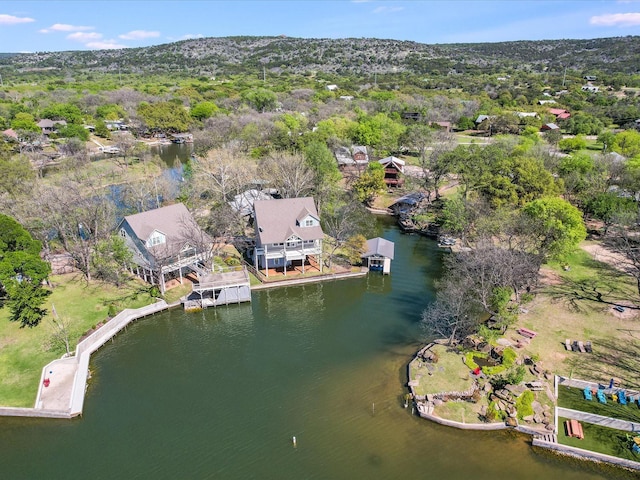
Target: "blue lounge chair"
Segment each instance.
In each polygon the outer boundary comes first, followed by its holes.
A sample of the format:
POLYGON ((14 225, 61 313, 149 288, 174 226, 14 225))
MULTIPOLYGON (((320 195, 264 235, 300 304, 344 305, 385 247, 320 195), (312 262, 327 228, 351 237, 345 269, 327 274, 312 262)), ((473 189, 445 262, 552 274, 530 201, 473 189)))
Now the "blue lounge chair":
POLYGON ((586 387, 583 391, 585 399, 591 401, 592 399, 592 393, 590 388, 588 387, 586 387))
POLYGON ((627 405, 627 401, 625 393, 622 389, 618 393, 618 399, 620 404, 623 405, 627 405))
POLYGON ((598 390, 597 394, 597 398, 599 402, 605 404, 607 403, 606 398, 603 391, 602 390, 598 390))

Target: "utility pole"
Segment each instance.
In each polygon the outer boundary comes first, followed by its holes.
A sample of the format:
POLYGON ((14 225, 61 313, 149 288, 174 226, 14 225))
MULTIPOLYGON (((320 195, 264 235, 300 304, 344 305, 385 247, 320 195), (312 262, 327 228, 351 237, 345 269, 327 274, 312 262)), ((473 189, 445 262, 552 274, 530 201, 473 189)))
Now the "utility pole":
POLYGON ((563 77, 562 87, 563 86, 564 88, 565 84, 566 76, 567 67, 565 66, 563 77))
POLYGON ((266 84, 266 69, 263 65, 263 84, 266 84))

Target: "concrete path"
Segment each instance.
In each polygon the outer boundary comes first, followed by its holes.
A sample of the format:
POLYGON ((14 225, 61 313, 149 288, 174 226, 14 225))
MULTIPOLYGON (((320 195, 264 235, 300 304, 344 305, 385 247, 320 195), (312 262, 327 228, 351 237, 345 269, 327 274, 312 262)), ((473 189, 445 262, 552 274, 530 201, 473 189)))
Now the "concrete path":
POLYGON ((570 419, 574 419, 597 425, 624 431, 636 432, 640 432, 640 423, 617 419, 580 411, 559 407, 558 406, 557 413, 560 416, 565 417, 570 419))
POLYGON ((68 411, 71 399, 72 386, 78 367, 77 359, 73 357, 53 362, 44 368, 43 377, 49 380, 49 386, 41 385, 38 398, 38 404, 36 408, 40 409, 68 411))

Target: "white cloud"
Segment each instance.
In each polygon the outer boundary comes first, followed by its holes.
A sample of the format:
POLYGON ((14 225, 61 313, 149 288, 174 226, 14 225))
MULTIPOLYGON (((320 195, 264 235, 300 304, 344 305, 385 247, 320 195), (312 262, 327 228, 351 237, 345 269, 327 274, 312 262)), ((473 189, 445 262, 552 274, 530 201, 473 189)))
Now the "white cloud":
POLYGON ((391 13, 401 11, 405 8, 403 7, 397 7, 381 6, 374 9, 373 12, 375 14, 387 13, 391 13))
POLYGON ((618 14, 608 14, 591 17, 590 22, 592 25, 605 26, 617 26, 621 27, 636 26, 640 25, 640 13, 620 13, 618 14))
POLYGON ((63 32, 76 32, 92 30, 95 28, 91 26, 78 26, 67 24, 61 24, 57 23, 47 28, 39 30, 40 33, 63 32))
POLYGON ((119 35, 119 38, 127 40, 137 40, 149 38, 155 38, 160 36, 160 32, 156 31, 135 30, 129 32, 125 34, 119 35))
POLYGON ((204 38, 206 37, 202 34, 198 33, 199 34, 185 34, 175 40, 179 41, 182 40, 197 39, 204 38))
POLYGON ((70 40, 77 41, 83 43, 85 43, 96 40, 100 40, 103 36, 102 34, 95 32, 78 32, 69 34, 66 38, 70 40))
POLYGON ((103 41, 91 42, 86 43, 86 46, 93 49, 116 49, 129 48, 125 45, 119 44, 112 40, 107 40, 103 41))
POLYGON ((13 25, 17 24, 34 22, 35 19, 28 17, 19 17, 11 15, 5 14, 0 14, 0 25, 13 25))

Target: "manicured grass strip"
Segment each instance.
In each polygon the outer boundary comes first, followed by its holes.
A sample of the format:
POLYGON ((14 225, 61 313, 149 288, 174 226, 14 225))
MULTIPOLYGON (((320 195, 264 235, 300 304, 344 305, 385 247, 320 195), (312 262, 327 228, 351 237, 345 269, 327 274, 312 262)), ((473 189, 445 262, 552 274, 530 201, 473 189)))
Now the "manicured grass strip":
POLYGON ((631 444, 629 438, 633 436, 630 432, 626 432, 592 424, 585 422, 581 422, 585 438, 581 440, 576 438, 566 436, 564 426, 564 422, 568 419, 560 417, 558 419, 558 443, 564 445, 570 446, 609 455, 634 461, 640 461, 640 455, 636 454, 631 451, 631 444))
POLYGON ((625 406, 613 401, 610 395, 608 395, 606 404, 599 403, 594 395, 591 401, 585 400, 582 389, 558 386, 558 406, 571 409, 613 418, 636 422, 640 422, 640 408, 637 402, 630 402, 625 406))
POLYGON ((19 328, 19 324, 9 321, 9 312, 7 308, 0 308, 0 405, 16 407, 33 407, 42 369, 48 363, 62 356, 65 352, 64 346, 53 338, 54 330, 51 319, 51 305, 54 304, 59 317, 67 323, 71 348, 74 349, 81 336, 101 322, 106 320, 110 304, 118 312, 126 308, 136 308, 149 304, 155 301, 149 295, 149 286, 136 279, 132 279, 119 287, 95 281, 87 285, 80 275, 70 274, 50 277, 54 287, 44 307, 49 312, 38 326, 33 328, 19 328))

